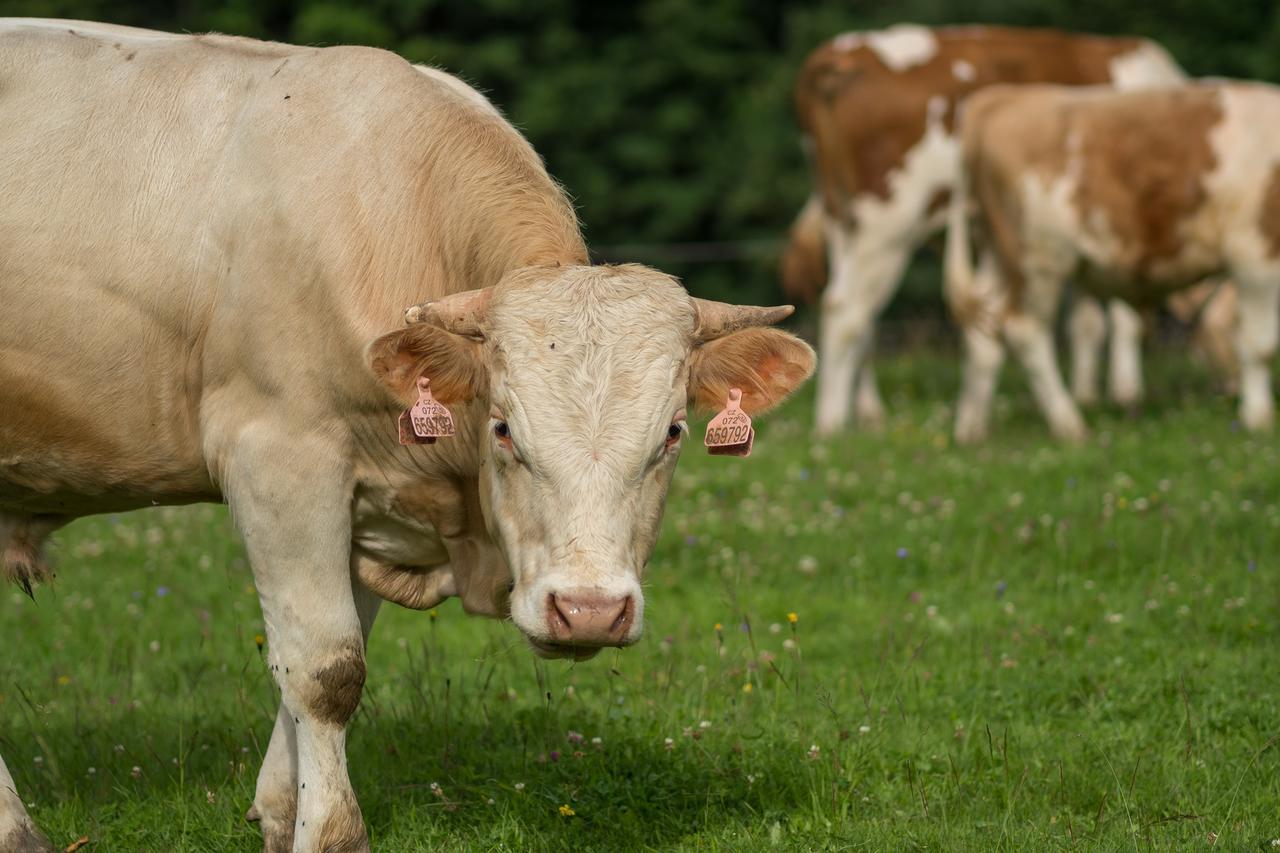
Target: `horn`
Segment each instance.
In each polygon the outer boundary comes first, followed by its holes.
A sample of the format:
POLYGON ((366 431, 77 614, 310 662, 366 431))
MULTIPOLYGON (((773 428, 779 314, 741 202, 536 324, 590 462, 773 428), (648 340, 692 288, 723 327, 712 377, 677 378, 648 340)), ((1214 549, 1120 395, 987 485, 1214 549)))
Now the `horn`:
POLYGON ((691 297, 695 311, 695 321, 694 338, 699 341, 709 341, 745 328, 772 325, 784 320, 794 312, 794 307, 790 305, 770 307, 742 306, 691 297))
POLYGON ((417 304, 406 309, 404 316, 407 324, 426 323, 456 334, 475 337, 482 335, 481 328, 491 295, 491 288, 483 288, 449 295, 440 299, 417 304))

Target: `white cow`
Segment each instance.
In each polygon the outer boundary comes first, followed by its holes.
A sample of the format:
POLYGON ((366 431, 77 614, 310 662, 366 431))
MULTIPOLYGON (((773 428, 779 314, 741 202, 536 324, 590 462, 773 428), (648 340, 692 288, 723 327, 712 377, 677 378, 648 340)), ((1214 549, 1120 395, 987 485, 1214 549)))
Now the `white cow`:
MULTIPOLYGON (((364 643, 383 598, 420 609, 457 594, 467 611, 509 617, 541 655, 576 658, 637 641, 644 621, 641 577, 658 532, 667 487, 686 436, 687 407, 718 408, 736 387, 748 412, 767 410, 805 380, 815 363, 807 344, 767 326, 790 309, 741 308, 691 299, 674 279, 644 266, 591 267, 573 211, 531 147, 481 96, 453 78, 374 49, 296 47, 221 36, 176 36, 80 22, 12 20, 0 24, 0 419, 0 572, 28 589, 49 575, 40 544, 55 528, 80 515, 168 503, 226 500, 246 543, 266 625, 269 666, 283 696, 250 814, 262 823, 266 850, 367 850, 362 818, 346 773, 345 732, 365 681, 364 643), (416 397, 420 377, 452 412, 455 437, 404 447, 398 438, 397 417, 416 397)), ((0 850, 46 848, 0 762, 0 850)))

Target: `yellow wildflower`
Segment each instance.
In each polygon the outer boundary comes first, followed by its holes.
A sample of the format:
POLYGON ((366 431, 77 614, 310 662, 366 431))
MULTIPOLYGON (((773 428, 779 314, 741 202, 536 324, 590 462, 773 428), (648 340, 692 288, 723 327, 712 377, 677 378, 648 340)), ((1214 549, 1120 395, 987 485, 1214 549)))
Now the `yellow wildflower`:
POLYGON ((570 817, 575 816, 576 812, 572 807, 567 804, 564 804, 559 807, 559 814, 564 817, 570 817))
POLYGON ((753 691, 753 685, 751 682, 743 683, 742 690, 744 693, 749 694, 753 691))
POLYGON ((789 612, 787 615, 788 622, 795 625, 798 621, 798 614, 795 612, 789 612))

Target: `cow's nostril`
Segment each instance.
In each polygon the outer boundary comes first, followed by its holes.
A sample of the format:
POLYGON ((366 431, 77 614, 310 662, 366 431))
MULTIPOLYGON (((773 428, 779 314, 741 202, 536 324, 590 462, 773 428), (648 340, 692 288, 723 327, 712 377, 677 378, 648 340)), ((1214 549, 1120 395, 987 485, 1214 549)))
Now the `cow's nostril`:
POLYGON ((620 645, 624 643, 634 618, 636 604, 634 596, 609 597, 596 590, 569 590, 548 594, 546 606, 547 629, 555 641, 587 646, 620 645))
POLYGON ((624 601, 622 606, 610 629, 610 634, 622 632, 630 622, 634 609, 634 600, 632 596, 627 596, 624 601))
POLYGON ((569 614, 562 610, 555 593, 548 593, 546 609, 548 625, 553 636, 558 639, 569 639, 572 634, 572 622, 569 614))

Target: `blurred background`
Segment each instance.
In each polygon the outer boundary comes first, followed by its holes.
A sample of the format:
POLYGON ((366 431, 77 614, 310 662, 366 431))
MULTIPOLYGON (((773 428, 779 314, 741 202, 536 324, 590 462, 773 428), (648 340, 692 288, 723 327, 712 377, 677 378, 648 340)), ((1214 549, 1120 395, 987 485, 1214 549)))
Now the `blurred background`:
MULTIPOLYGON (((986 22, 1154 37, 1192 74, 1280 80, 1280 4, 1258 0, 1169 0, 1157 3, 1086 0, 907 0, 891 3, 862 0, 654 0, 606 4, 593 0, 376 0, 367 3, 234 0, 166 4, 141 0, 0 0, 5 15, 72 17, 176 31, 215 31, 304 44, 362 44, 381 47, 458 74, 489 95, 532 142, 576 202, 591 246, 601 260, 648 262, 680 276, 699 295, 759 303, 782 299, 775 272, 785 230, 808 194, 809 181, 790 102, 795 75, 805 55, 822 41, 846 30, 882 27, 906 21, 928 24, 986 22)), ((935 253, 922 253, 888 312, 882 344, 927 334, 951 334, 944 318, 935 253)))

